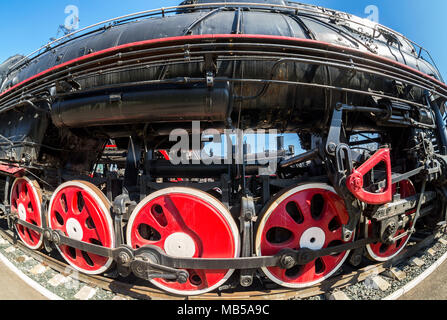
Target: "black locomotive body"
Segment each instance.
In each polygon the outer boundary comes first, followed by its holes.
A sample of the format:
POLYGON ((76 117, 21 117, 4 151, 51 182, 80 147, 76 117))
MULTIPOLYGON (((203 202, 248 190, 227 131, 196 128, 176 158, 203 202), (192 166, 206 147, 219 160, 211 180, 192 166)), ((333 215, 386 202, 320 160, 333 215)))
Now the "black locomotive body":
POLYGON ((122 275, 134 274, 173 294, 193 295, 224 288, 226 282, 249 287, 255 275, 289 288, 309 287, 332 276, 344 263, 359 264, 363 255, 375 261, 388 261, 400 253, 417 229, 434 229, 446 220, 446 198, 447 134, 444 121, 447 88, 437 68, 425 58, 426 51, 403 36, 383 26, 341 12, 282 0, 217 2, 212 0, 185 1, 178 7, 150 11, 110 21, 62 38, 30 56, 14 56, 0 66, 0 172, 3 195, 0 209, 24 243, 32 249, 54 246, 71 266, 85 273, 98 274, 114 268, 122 275), (278 130, 275 149, 249 163, 250 151, 241 138, 233 149, 229 135, 226 148, 234 157, 211 156, 212 164, 193 157, 207 146, 204 137, 213 132, 215 138, 228 132, 233 135, 248 130, 278 130), (284 148, 283 134, 295 134, 303 153, 284 148), (177 151, 172 135, 175 129, 183 131, 188 150, 177 151), (178 155, 184 163, 172 161, 178 155))

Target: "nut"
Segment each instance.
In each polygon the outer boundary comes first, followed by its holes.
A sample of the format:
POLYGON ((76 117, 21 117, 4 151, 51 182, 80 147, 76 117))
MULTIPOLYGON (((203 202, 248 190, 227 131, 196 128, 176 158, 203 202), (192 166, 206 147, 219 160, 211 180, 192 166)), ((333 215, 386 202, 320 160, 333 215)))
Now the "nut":
POLYGON ((122 264, 125 264, 130 262, 130 257, 126 252, 122 252, 119 254, 119 258, 122 264))
MULTIPOLYGON (((281 264, 285 269, 289 269, 293 267, 295 264, 295 260, 290 256, 283 256, 281 259, 281 264)), ((305 258, 305 253, 303 256, 304 260, 305 258)))
POLYGON ((180 272, 177 277, 177 282, 181 284, 182 284, 186 283, 188 279, 188 275, 184 272, 180 272))

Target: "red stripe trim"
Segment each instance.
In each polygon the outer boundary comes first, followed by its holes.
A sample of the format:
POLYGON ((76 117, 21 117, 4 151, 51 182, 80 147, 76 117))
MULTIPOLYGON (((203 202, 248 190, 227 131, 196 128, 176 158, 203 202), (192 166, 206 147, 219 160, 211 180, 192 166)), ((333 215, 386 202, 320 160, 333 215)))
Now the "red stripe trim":
POLYGON ((53 67, 39 73, 25 80, 5 91, 0 93, 0 97, 17 88, 27 83, 48 73, 79 62, 93 58, 100 55, 113 52, 132 47, 136 47, 154 44, 160 44, 168 42, 208 39, 257 39, 270 40, 291 41, 299 44, 320 45, 325 47, 358 54, 365 56, 391 64, 420 75, 429 80, 439 85, 447 91, 447 85, 428 75, 420 71, 399 62, 377 55, 368 52, 364 52, 357 49, 350 48, 316 40, 279 36, 254 35, 248 34, 222 34, 214 35, 202 35, 182 36, 165 38, 148 40, 125 44, 118 46, 109 48, 83 56, 53 67))

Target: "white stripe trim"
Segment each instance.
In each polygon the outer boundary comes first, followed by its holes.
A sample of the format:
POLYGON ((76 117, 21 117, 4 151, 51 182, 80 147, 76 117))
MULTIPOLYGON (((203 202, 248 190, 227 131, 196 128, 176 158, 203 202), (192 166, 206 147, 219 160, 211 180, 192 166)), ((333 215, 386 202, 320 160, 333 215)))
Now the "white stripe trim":
POLYGON ((0 261, 3 263, 14 273, 22 280, 31 287, 38 292, 47 298, 51 300, 63 300, 62 298, 51 292, 26 275, 8 260, 5 256, 0 253, 0 261))
POLYGON ((381 300, 396 300, 413 289, 423 281, 435 271, 440 265, 444 263, 447 258, 447 253, 446 253, 440 258, 421 274, 410 282, 405 285, 404 287, 399 289, 390 295, 381 300))

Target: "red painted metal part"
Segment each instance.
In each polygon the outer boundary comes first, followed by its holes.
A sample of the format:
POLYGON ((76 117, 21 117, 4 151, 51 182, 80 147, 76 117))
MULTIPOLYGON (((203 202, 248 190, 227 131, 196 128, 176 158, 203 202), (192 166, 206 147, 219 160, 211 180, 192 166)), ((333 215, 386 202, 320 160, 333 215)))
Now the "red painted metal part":
MULTIPOLYGON (((113 238, 105 213, 96 199, 91 194, 81 187, 74 185, 70 185, 57 192, 54 196, 51 207, 49 211, 50 226, 55 230, 59 230, 69 237, 70 233, 70 221, 77 221, 76 226, 80 228, 77 232, 82 235, 82 239, 76 239, 85 242, 100 245, 111 248, 113 238), (78 199, 82 196, 82 200, 78 199), (79 205, 82 201, 82 206, 79 205)), ((103 269, 109 261, 108 258, 84 252, 78 249, 71 248, 65 245, 59 247, 61 253, 65 259, 82 271, 90 273, 103 269)))
POLYGON ((0 162, 0 171, 17 177, 22 176, 24 172, 24 169, 17 166, 11 164, 7 164, 2 162, 0 162))
MULTIPOLYGON (((328 190, 317 188, 310 188, 295 193, 282 201, 273 211, 268 218, 262 230, 260 249, 263 256, 267 256, 274 255, 284 249, 290 249, 299 250, 306 232, 313 229, 318 228, 324 241, 322 248, 325 248, 344 243, 342 235, 342 225, 347 223, 349 219, 343 200, 335 193, 328 190), (312 215, 312 200, 316 196, 321 198, 324 203, 320 214, 317 216, 312 215), (279 244, 275 240, 278 235, 274 237, 274 230, 287 230, 290 238, 281 240, 279 244), (301 219, 291 217, 291 206, 295 206, 301 214, 301 219)), ((267 268, 271 275, 284 285, 287 284, 298 287, 303 287, 322 281, 333 273, 343 262, 347 254, 341 253, 342 254, 322 257, 303 266, 296 267, 290 270, 285 270, 278 267, 271 267, 267 268)))
POLYGON ((363 202, 373 205, 379 205, 391 202, 392 198, 392 187, 391 185, 392 177, 390 151, 389 149, 381 149, 374 154, 371 158, 358 168, 353 170, 353 173, 348 178, 346 183, 348 188, 355 197, 363 202), (368 173, 381 162, 385 163, 386 167, 386 176, 387 184, 384 190, 382 190, 378 193, 367 192, 364 188, 364 176, 368 173))
MULTIPOLYGON (((164 251, 169 243, 168 238, 175 234, 187 235, 192 240, 190 249, 194 258, 233 258, 237 249, 237 245, 234 241, 233 231, 227 221, 217 209, 211 204, 196 196, 179 193, 174 193, 157 197, 144 205, 135 217, 130 226, 131 234, 130 244, 134 249, 149 245, 159 246, 164 251), (155 230, 159 236, 155 236, 149 230, 155 230)), ((171 292, 179 292, 204 291, 222 281, 227 274, 229 270, 188 270, 190 277, 185 284, 160 279, 151 280, 171 292)))
MULTIPOLYGON (((19 215, 19 218, 37 226, 42 227, 41 213, 40 209, 41 203, 41 199, 40 188, 36 185, 34 185, 32 181, 24 178, 20 178, 15 181, 11 189, 10 204, 11 202, 11 212, 19 215)), ((17 225, 16 228, 20 238, 29 248, 38 249, 42 243, 42 235, 21 225, 17 225)))
POLYGON ((281 36, 276 36, 249 34, 208 34, 204 35, 181 36, 147 40, 122 45, 106 49, 83 56, 50 68, 35 75, 15 85, 9 89, 0 93, 0 98, 12 91, 31 81, 63 68, 68 67, 80 62, 116 52, 122 50, 126 50, 130 48, 143 46, 160 44, 179 41, 225 39, 247 39, 279 41, 287 41, 298 45, 302 44, 317 47, 322 47, 328 49, 334 49, 338 51, 346 52, 375 59, 401 68, 411 72, 417 74, 447 90, 447 85, 436 79, 420 71, 399 62, 367 52, 360 51, 360 50, 311 39, 305 39, 281 36))

